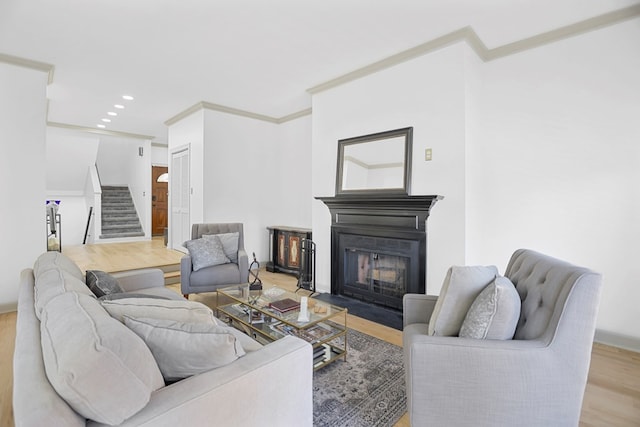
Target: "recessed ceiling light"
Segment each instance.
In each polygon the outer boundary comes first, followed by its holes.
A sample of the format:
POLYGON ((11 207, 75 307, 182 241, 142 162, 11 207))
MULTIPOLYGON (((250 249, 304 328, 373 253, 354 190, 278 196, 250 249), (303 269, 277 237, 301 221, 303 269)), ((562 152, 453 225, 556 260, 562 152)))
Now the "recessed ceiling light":
POLYGON ((101 120, 106 123, 110 123, 111 121, 111 120, 106 118, 102 118, 101 120))
POLYGON ((119 104, 115 104, 114 107, 118 109, 124 109, 125 107, 123 105, 119 104))
POLYGON ((130 100, 128 101, 135 99, 132 96, 128 95, 123 95, 122 98, 126 100, 130 100))
POLYGON ((110 116, 117 116, 117 113, 115 112, 110 112, 112 111, 106 113, 110 116))
POLYGON ((107 127, 103 124, 97 124, 98 129, 99 128, 102 128, 103 129, 107 127))

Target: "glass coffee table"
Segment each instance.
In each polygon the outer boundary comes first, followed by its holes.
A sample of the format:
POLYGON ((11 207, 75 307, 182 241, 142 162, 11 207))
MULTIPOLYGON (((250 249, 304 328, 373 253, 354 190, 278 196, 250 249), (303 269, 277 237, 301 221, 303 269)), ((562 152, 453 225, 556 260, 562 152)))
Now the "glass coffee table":
POLYGON ((250 290, 248 284, 217 289, 217 314, 220 319, 246 333, 264 345, 290 334, 308 341, 313 346, 313 366, 315 371, 340 358, 347 358, 347 309, 309 298, 307 312, 308 320, 300 320, 300 295, 275 287, 270 287, 263 290, 250 290))

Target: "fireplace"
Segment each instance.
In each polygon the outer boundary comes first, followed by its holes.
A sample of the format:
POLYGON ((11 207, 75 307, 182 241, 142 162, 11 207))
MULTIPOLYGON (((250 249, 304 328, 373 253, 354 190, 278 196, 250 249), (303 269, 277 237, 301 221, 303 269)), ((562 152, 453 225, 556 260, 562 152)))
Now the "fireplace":
POLYGON ((332 219, 331 236, 332 294, 345 296, 395 309, 402 310, 402 298, 405 293, 424 293, 426 272, 426 220, 434 203, 443 197, 437 196, 360 196, 343 196, 329 198, 319 198, 330 208, 332 219))

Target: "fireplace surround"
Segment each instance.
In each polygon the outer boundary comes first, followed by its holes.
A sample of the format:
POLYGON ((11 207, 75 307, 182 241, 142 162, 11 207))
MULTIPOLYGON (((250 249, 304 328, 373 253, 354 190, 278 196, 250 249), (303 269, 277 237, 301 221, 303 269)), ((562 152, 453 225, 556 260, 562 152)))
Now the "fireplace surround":
POLYGON ((360 194, 356 195, 341 195, 334 197, 318 197, 330 210, 332 220, 331 231, 331 294, 341 295, 399 310, 402 310, 402 298, 405 293, 424 293, 426 273, 426 222, 433 204, 443 196, 424 196, 360 194))

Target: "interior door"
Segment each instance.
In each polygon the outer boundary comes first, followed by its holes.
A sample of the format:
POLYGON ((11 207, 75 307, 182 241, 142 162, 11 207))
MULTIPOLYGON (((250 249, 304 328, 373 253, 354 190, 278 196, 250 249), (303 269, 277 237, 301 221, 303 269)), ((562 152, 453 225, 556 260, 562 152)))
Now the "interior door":
POLYGON ((184 252, 188 250, 181 245, 190 238, 190 163, 189 159, 190 155, 189 148, 185 148, 171 153, 170 176, 170 196, 171 214, 169 230, 171 236, 171 240, 170 244, 172 248, 184 252))
POLYGON ((162 166, 152 166, 152 235, 154 236, 163 235, 168 223, 168 182, 158 182, 157 180, 160 175, 168 172, 168 167, 162 166))

